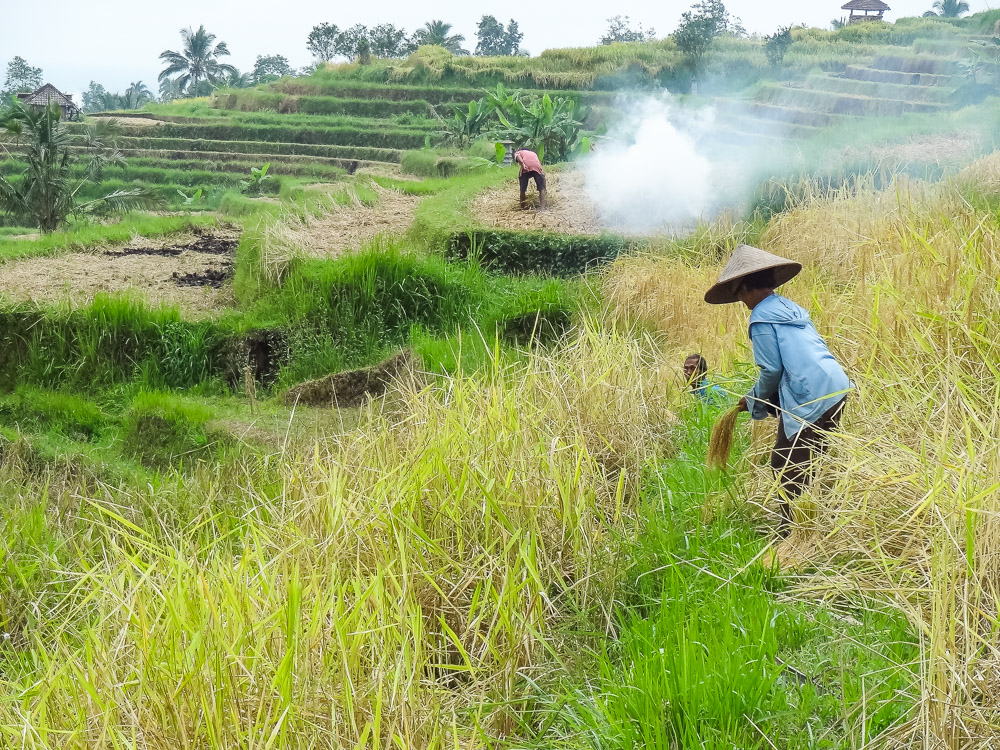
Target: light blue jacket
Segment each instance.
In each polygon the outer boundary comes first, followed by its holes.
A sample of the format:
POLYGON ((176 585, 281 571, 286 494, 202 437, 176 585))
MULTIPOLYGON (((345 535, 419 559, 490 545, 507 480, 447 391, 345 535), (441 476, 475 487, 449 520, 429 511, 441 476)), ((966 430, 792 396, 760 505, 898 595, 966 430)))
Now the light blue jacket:
POLYGON ((691 390, 695 396, 705 404, 713 406, 724 403, 726 396, 725 391, 717 385, 711 383, 707 377, 702 379, 699 385, 691 390))
POLYGON ((846 395, 851 386, 850 380, 832 355, 810 319, 807 311, 793 302, 777 294, 772 294, 757 305, 750 315, 749 330, 755 360, 760 369, 759 379, 746 398, 751 417, 762 420, 768 416, 768 403, 780 407, 786 436, 792 440, 806 424, 812 424, 846 395))

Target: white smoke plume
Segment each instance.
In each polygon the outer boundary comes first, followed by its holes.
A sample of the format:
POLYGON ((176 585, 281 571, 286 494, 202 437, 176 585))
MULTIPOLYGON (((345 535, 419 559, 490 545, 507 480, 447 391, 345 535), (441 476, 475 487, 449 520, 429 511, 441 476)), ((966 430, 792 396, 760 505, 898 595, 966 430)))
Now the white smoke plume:
POLYGON ((689 228, 700 219, 708 219, 732 198, 735 172, 744 172, 733 163, 732 153, 722 155, 716 140, 715 110, 711 107, 694 110, 677 105, 673 100, 650 98, 628 107, 618 125, 583 164, 586 191, 609 228, 634 232, 679 232, 689 228))

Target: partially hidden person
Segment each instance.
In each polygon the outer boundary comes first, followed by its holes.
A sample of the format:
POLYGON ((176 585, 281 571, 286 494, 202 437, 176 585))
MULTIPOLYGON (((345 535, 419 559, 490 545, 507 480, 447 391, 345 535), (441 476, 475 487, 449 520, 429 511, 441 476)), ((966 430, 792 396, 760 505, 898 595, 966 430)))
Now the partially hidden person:
POLYGON ((520 165, 519 179, 520 187, 520 206, 523 211, 527 206, 527 190, 530 180, 534 180, 538 195, 539 210, 544 210, 546 201, 546 181, 540 159, 536 152, 526 149, 519 149, 514 156, 514 161, 520 165))
POLYGON ((817 331, 805 309, 773 291, 801 272, 801 264, 747 245, 740 245, 734 252, 715 285, 705 293, 705 302, 712 304, 743 303, 750 310, 749 331, 755 361, 760 371, 757 381, 748 394, 737 405, 758 420, 777 414, 779 421, 776 442, 771 455, 771 466, 778 479, 781 504, 781 528, 786 534, 793 519, 791 502, 801 495, 810 483, 815 459, 827 449, 829 433, 838 427, 852 383, 817 331))
POLYGON ((724 402, 725 392, 717 385, 710 383, 708 376, 708 362, 700 353, 693 353, 686 358, 684 364, 684 375, 686 384, 690 391, 698 400, 707 405, 718 405, 724 402))

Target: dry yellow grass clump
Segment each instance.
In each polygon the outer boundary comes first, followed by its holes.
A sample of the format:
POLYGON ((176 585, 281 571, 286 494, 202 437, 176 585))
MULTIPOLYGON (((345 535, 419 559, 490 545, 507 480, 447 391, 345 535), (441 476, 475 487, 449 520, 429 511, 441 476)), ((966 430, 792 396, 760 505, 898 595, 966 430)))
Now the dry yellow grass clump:
MULTIPOLYGON (((780 291, 805 306, 857 385, 820 484, 802 504, 810 519, 801 535, 815 538, 810 562, 820 569, 802 578, 800 592, 811 597, 887 600, 909 615, 923 646, 922 712, 898 733, 904 747, 989 747, 1000 724, 1000 488, 1000 385, 1000 219, 979 204, 997 193, 1000 158, 994 156, 973 165, 949 185, 900 184, 893 190, 813 200, 771 222, 760 242, 765 249, 806 263, 804 272, 780 291)), ((712 362, 748 359, 744 311, 700 304, 700 294, 721 270, 721 263, 689 264, 675 258, 624 258, 609 271, 603 282, 611 313, 623 319, 643 318, 658 328, 677 353, 700 346, 712 362)), ((759 489, 766 494, 772 479, 762 468, 759 489)))
POLYGON ((4 621, 22 623, 21 649, 31 645, 31 666, 0 675, 4 693, 18 698, 0 703, 0 724, 9 743, 13 726, 37 748, 140 746, 150 748, 321 747, 478 747, 474 726, 505 734, 513 728, 507 702, 532 692, 530 678, 551 667, 554 626, 570 610, 600 612, 611 604, 601 595, 609 581, 606 530, 628 513, 642 467, 665 446, 676 392, 658 380, 659 353, 633 337, 585 330, 558 353, 425 387, 403 379, 386 401, 369 403, 356 431, 336 436, 300 460, 283 454, 146 490, 108 489, 71 479, 56 499, 5 467, 5 500, 28 508, 48 506, 66 544, 54 546, 51 585, 36 596, 4 599, 4 621))

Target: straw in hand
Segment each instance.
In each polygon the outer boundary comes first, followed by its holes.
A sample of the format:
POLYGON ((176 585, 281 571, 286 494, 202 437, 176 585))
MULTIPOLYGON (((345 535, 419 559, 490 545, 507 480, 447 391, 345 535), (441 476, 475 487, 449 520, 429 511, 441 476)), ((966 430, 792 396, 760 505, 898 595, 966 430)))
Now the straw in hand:
POLYGON ((724 413, 713 428, 710 438, 706 460, 706 465, 712 469, 725 469, 728 464, 734 438, 734 433, 738 418, 743 409, 737 406, 724 413))

